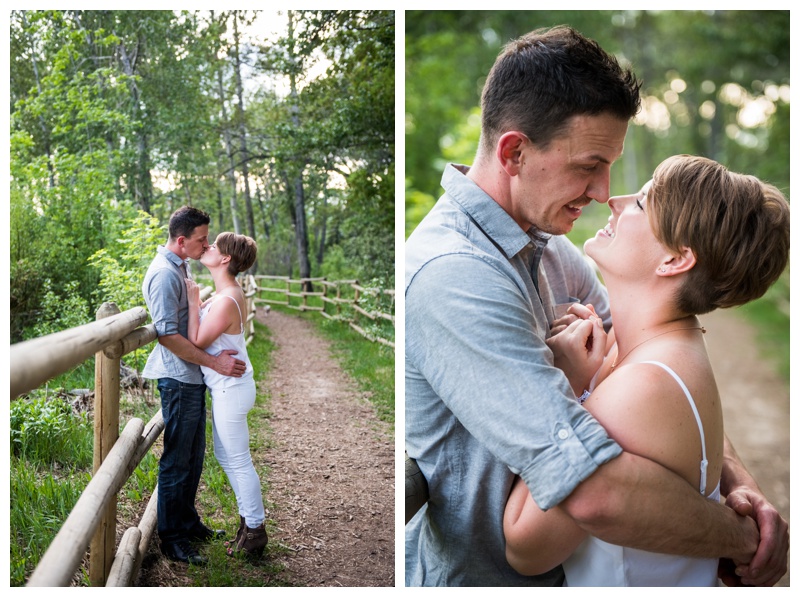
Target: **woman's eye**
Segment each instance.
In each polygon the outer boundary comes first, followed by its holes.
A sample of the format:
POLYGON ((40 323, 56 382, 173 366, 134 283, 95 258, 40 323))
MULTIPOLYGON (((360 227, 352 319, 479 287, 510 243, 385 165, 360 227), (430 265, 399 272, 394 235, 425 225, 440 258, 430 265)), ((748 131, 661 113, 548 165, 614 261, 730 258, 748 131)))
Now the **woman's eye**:
POLYGON ((643 211, 644 211, 643 205, 641 203, 639 199, 636 199, 636 204, 639 209, 643 211))

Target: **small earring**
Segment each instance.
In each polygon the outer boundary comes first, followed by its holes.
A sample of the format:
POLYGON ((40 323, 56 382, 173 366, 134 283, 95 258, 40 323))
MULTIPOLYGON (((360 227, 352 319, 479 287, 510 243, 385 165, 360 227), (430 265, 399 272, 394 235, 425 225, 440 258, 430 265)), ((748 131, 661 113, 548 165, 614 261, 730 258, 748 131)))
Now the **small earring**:
POLYGON ((662 266, 659 268, 659 272, 664 273, 666 272, 666 270, 664 266, 662 266))

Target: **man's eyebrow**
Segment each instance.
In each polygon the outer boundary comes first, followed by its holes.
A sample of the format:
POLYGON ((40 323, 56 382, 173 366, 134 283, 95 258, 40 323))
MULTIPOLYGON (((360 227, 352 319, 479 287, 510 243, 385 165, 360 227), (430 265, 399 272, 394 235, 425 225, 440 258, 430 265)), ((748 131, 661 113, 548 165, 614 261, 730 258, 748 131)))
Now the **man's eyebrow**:
POLYGON ((609 164, 613 163, 604 156, 599 154, 593 154, 586 156, 579 156, 578 161, 597 161, 605 164, 609 164))

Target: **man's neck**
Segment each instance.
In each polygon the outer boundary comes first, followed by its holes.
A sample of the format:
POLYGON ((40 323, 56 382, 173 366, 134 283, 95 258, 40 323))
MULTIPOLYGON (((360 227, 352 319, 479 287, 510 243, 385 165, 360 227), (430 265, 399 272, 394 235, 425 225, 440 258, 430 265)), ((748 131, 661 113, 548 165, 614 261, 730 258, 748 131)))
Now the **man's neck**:
POLYGON ((187 258, 180 246, 176 243, 170 240, 164 245, 166 249, 172 252, 182 260, 186 260, 187 258))
POLYGON ((530 226, 524 227, 514 216, 511 201, 510 181, 508 176, 505 172, 497 163, 492 160, 481 159, 478 156, 475 163, 465 175, 471 180, 499 205, 508 214, 512 217, 523 230, 527 232, 530 226))

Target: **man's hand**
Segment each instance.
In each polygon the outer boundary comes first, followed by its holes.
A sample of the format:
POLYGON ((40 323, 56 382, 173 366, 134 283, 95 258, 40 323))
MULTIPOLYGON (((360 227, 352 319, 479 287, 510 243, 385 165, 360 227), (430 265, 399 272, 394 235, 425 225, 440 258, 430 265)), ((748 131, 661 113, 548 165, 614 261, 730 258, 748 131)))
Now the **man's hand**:
MULTIPOLYGON (((757 488, 745 486, 739 486, 728 494, 725 504, 742 516, 749 516, 755 520, 759 529, 760 537, 758 548, 755 555, 748 565, 737 565, 735 571, 743 585, 760 586, 774 586, 787 572, 789 541, 788 524, 757 488)), ((724 583, 726 578, 720 575, 724 583)))
POLYGON ((243 361, 234 358, 230 355, 239 354, 234 350, 228 349, 220 352, 215 358, 215 364, 212 368, 222 375, 236 377, 241 377, 244 373, 246 369, 246 365, 243 361))

